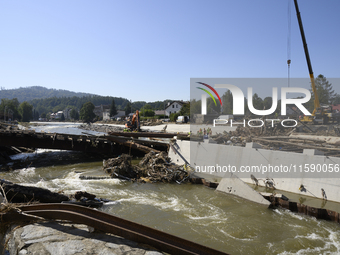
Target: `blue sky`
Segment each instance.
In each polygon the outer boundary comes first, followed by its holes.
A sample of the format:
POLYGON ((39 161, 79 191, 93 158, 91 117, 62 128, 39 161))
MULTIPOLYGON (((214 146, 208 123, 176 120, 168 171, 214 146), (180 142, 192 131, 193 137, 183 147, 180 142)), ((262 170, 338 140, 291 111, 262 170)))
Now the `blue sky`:
MULTIPOLYGON (((91 1, 85 0, 9 1, 1 0, 0 5, 0 86, 6 89, 35 86, 91 93, 106 96, 124 97, 134 101, 154 101, 167 99, 190 100, 190 78, 287 78, 288 1, 291 1, 291 77, 309 77, 294 7, 293 0, 215 0, 211 1, 189 0, 135 0, 117 1, 111 0, 91 1)), ((321 73, 328 78, 338 78, 340 69, 340 14, 340 0, 298 0, 315 77, 321 73)), ((340 86, 333 83, 333 87, 340 94, 340 86)))

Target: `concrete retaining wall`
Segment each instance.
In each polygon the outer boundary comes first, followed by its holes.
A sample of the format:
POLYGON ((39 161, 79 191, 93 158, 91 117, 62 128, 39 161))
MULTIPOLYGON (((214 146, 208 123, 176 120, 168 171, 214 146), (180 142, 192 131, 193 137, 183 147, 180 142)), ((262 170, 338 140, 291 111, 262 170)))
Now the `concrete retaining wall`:
POLYGON ((224 177, 225 172, 215 172, 203 166, 228 166, 235 167, 238 171, 241 166, 267 166, 269 165, 290 167, 292 172, 295 165, 296 173, 290 173, 235 173, 239 178, 248 183, 254 183, 250 176, 252 175, 257 179, 260 186, 265 186, 265 182, 270 185, 270 181, 277 189, 299 194, 320 198, 326 198, 331 201, 340 202, 340 180, 338 177, 340 173, 310 173, 300 172, 300 166, 325 165, 329 166, 338 164, 340 167, 340 158, 334 157, 328 157, 320 155, 314 155, 314 151, 307 150, 303 153, 284 152, 261 149, 251 145, 243 147, 213 144, 206 142, 194 142, 177 140, 175 145, 176 151, 171 148, 169 155, 176 164, 184 164, 183 160, 179 155, 183 156, 190 164, 193 167, 197 169, 201 166, 201 170, 209 170, 205 173, 213 177, 224 177))

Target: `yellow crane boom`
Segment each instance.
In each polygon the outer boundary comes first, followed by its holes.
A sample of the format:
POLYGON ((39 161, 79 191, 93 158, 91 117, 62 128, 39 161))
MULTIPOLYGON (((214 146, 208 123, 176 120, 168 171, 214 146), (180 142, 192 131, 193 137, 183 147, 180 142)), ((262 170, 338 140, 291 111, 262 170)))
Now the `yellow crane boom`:
POLYGON ((311 83, 312 88, 314 95, 314 109, 312 115, 313 116, 315 116, 315 111, 316 113, 317 108, 320 108, 320 104, 316 88, 313 72, 309 54, 307 45, 304 31, 300 13, 298 5, 297 0, 294 0, 295 7, 298 21, 301 35, 302 40, 305 54, 307 62, 309 72, 311 83))

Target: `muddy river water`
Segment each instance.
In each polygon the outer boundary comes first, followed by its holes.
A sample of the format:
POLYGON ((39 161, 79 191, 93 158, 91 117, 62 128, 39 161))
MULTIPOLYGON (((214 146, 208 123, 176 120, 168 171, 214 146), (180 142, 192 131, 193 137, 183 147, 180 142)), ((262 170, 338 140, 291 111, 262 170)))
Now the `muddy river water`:
MULTIPOLYGON (((201 185, 185 184, 149 184, 133 183, 116 179, 94 180, 83 180, 79 179, 80 174, 93 175, 103 175, 102 162, 94 162, 92 163, 80 163, 69 165, 34 168, 26 168, 8 173, 0 173, 0 178, 21 184, 46 188, 56 192, 62 191, 67 194, 72 194, 81 190, 115 201, 107 204, 99 210, 136 222, 173 234, 216 249, 232 254, 340 254, 340 224, 326 221, 280 209, 269 209, 233 196, 228 196, 217 192, 213 189, 201 185)), ((67 152, 51 152, 55 153, 69 153, 67 152)))

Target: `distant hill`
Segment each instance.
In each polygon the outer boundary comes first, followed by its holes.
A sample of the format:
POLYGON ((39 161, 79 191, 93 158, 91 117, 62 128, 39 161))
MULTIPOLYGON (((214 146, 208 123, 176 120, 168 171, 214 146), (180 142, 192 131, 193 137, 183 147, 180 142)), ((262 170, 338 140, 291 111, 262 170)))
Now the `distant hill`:
MULTIPOLYGON (((128 99, 119 97, 103 96, 96 95, 94 94, 73 92, 66 90, 49 89, 41 86, 32 86, 32 87, 4 90, 6 89, 0 89, 0 100, 5 98, 10 100, 14 98, 18 99, 19 103, 26 101, 33 106, 35 110, 40 114, 45 113, 45 114, 60 111, 66 108, 73 108, 80 110, 83 104, 90 101, 96 106, 101 105, 110 105, 114 98, 117 110, 124 110, 128 103, 130 103, 128 99)), ((140 101, 132 102, 132 111, 140 109, 147 104, 154 110, 162 110, 171 100, 166 100, 162 101, 158 101, 146 103, 145 101, 140 101)))
POLYGON ((73 92, 66 90, 49 89, 41 86, 33 86, 31 87, 21 87, 17 89, 13 89, 5 90, 4 89, 0 90, 0 99, 6 98, 9 99, 17 98, 20 103, 26 101, 30 101, 34 99, 42 99, 54 97, 60 98, 61 97, 75 97, 73 96, 79 97, 90 96, 94 94, 85 93, 81 93, 73 92))

